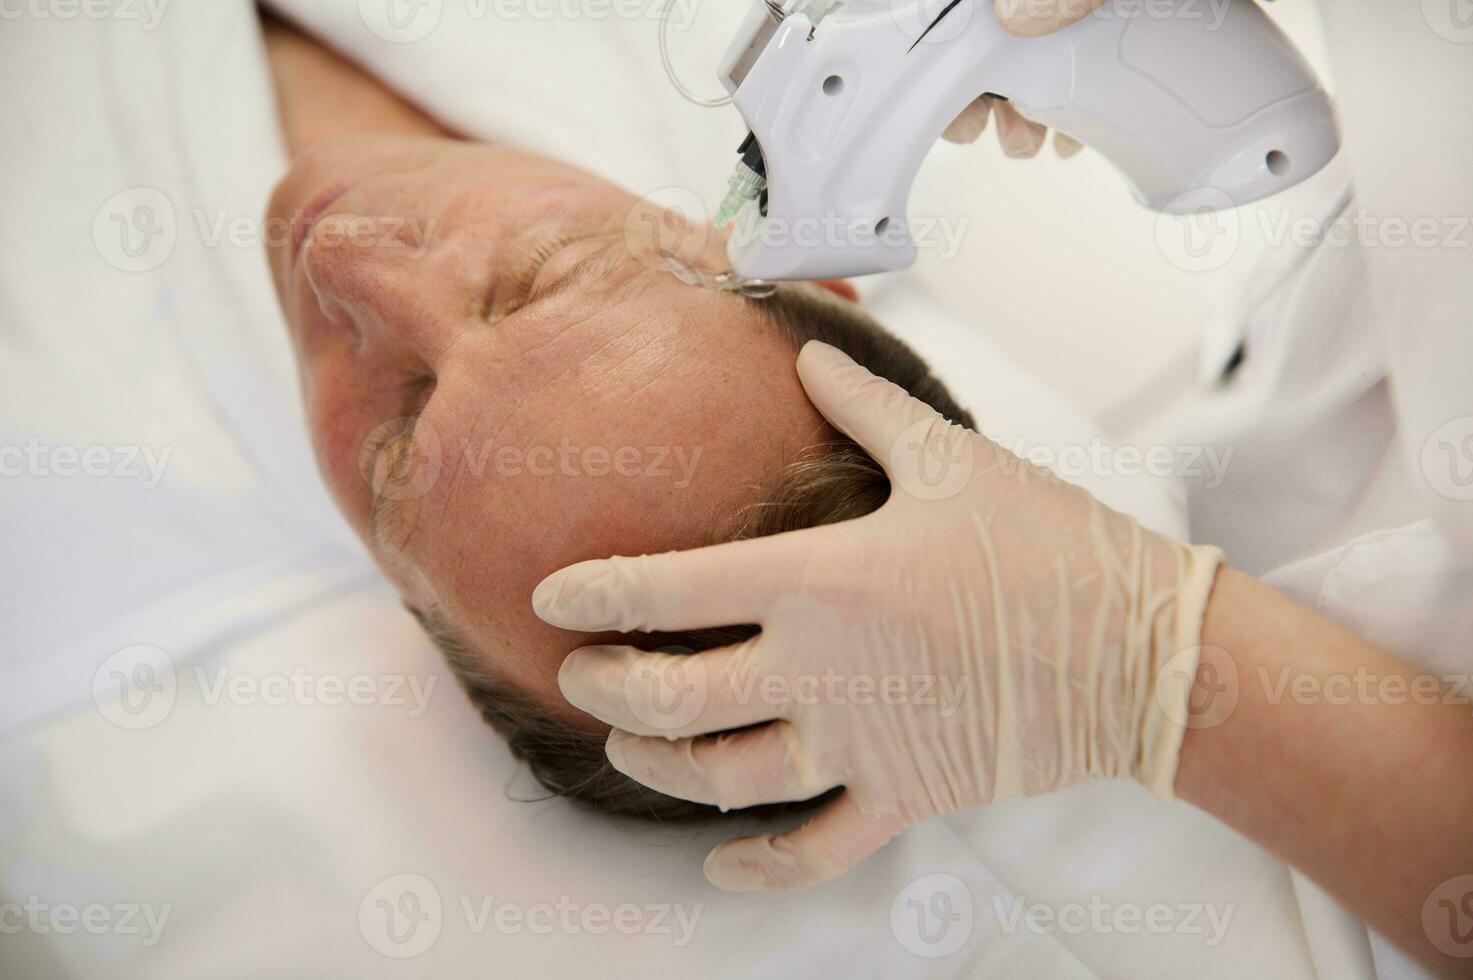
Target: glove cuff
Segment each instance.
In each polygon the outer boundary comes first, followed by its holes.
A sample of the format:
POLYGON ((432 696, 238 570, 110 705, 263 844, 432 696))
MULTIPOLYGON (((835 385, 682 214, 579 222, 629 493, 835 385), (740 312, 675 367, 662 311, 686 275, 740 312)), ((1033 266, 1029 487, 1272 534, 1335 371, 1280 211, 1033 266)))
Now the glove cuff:
POLYGON ((1166 604, 1167 613, 1152 631, 1150 689, 1141 722, 1137 779, 1163 800, 1175 800, 1174 784, 1182 742, 1191 722, 1190 701, 1200 659, 1202 626, 1218 571, 1225 559, 1222 550, 1209 546, 1178 546, 1176 600, 1166 604))

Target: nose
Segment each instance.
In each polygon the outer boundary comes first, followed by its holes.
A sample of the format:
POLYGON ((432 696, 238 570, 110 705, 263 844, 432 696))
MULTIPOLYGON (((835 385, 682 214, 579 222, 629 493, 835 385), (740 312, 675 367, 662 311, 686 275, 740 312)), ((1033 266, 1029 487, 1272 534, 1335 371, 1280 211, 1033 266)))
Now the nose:
POLYGON ((428 239, 420 235, 406 220, 336 213, 319 221, 305 243, 302 259, 306 277, 320 307, 329 320, 351 326, 360 333, 362 342, 369 342, 376 331, 385 331, 400 341, 418 345, 431 339, 427 334, 443 312, 445 289, 435 290, 428 239))

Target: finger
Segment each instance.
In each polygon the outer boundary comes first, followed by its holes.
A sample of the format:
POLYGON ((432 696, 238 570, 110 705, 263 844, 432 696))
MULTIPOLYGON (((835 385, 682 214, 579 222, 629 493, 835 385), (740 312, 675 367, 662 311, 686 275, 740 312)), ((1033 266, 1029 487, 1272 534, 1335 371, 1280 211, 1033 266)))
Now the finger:
POLYGON ((888 843, 905 827, 899 815, 872 818, 861 813, 851 794, 846 792, 799 829, 780 835, 764 834, 725 842, 712 850, 705 861, 704 872, 713 885, 728 891, 779 891, 802 890, 838 877, 888 843))
POLYGON ((558 678, 560 690, 570 703, 610 725, 638 735, 685 738, 771 721, 779 715, 782 706, 757 696, 761 677, 755 660, 756 638, 744 643, 693 654, 675 654, 644 651, 625 646, 595 646, 576 649, 563 661, 558 678))
POLYGON ((994 110, 997 135, 1005 156, 1012 158, 1030 158, 1037 155, 1047 139, 1047 127, 1025 119, 1009 102, 999 101, 994 110))
POLYGON ((1081 19, 1105 4, 1109 0, 995 0, 995 10, 998 21, 1003 28, 1018 37, 1037 37, 1052 33, 1081 19))
POLYGON ((976 141, 985 129, 990 114, 992 99, 987 96, 979 96, 970 103, 948 126, 942 135, 943 140, 959 144, 968 144, 976 141))
POLYGON ((800 353, 796 367, 809 398, 828 421, 883 463, 898 438, 917 423, 939 417, 933 409, 898 386, 873 374, 837 348, 818 341, 809 341, 800 353))
POLYGON ((787 586, 782 570, 791 567, 795 554, 792 541, 776 536, 720 544, 690 551, 635 557, 618 557, 575 564, 550 575, 537 586, 531 599, 535 613, 549 624, 566 629, 591 632, 668 631, 760 623, 764 609, 787 586))
POLYGON ((663 738, 641 737, 615 729, 606 746, 607 757, 616 769, 640 783, 667 795, 728 810, 773 803, 807 800, 830 788, 807 764, 795 727, 782 719, 768 725, 708 737, 671 741, 663 738))
POLYGON ((1067 159, 1078 153, 1083 147, 1082 143, 1062 132, 1055 131, 1053 141, 1054 149, 1057 156, 1062 159, 1067 159))

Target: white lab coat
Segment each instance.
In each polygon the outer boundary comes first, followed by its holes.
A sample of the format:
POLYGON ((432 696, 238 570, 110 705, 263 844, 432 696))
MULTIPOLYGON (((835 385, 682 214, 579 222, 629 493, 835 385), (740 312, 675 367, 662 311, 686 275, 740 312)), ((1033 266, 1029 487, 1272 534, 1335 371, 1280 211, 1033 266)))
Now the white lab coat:
MULTIPOLYGON (((1240 340, 1246 353, 1240 367, 1177 420, 1177 439, 1233 452, 1226 479, 1215 488, 1198 479, 1189 489, 1193 537, 1223 546, 1235 564, 1434 674, 1458 676, 1473 668, 1473 429, 1473 159, 1473 20, 1458 0, 1386 3, 1342 0, 1322 5, 1350 181, 1297 215, 1317 220, 1338 214, 1339 226, 1327 242, 1263 248, 1262 232, 1284 216, 1245 219, 1244 238, 1259 249, 1234 306, 1230 337, 1215 338, 1207 373, 1219 375, 1240 340)), ((1317 970, 1323 977, 1423 976, 1403 954, 1360 926, 1314 885, 1296 873, 1295 884, 1317 970)))

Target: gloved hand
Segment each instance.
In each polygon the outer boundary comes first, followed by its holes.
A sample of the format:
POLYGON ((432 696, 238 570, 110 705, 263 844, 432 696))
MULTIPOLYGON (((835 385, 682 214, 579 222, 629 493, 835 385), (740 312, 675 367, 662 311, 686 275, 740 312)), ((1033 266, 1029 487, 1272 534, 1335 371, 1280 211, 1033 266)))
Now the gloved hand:
POLYGON ((757 623, 762 633, 743 644, 681 657, 606 646, 575 650, 561 667, 560 686, 569 701, 615 727, 606 751, 618 770, 667 794, 729 808, 810 798, 840 784, 846 790, 806 825, 790 833, 732 840, 713 849, 704 866, 712 883, 731 890, 800 889, 839 876, 909 825, 939 814, 1013 797, 1045 793, 1091 777, 1134 777, 1163 797, 1171 798, 1204 611, 1222 553, 1168 541, 971 430, 950 423, 897 386, 876 377, 832 347, 813 342, 799 355, 798 370, 812 403, 886 467, 893 491, 881 509, 858 520, 681 553, 587 562, 556 572, 537 587, 533 607, 550 624, 582 631, 663 631, 757 623))
MULTIPOLYGON (((943 134, 943 139, 955 143, 973 143, 985 129, 990 115, 994 121, 999 142, 1006 156, 1018 158, 1033 157, 1041 150, 1047 134, 1046 127, 1025 119, 1006 101, 986 95, 979 97, 951 123, 943 134)), ((1102 6, 1108 0, 994 0, 998 22, 1011 33, 1020 37, 1035 37, 1049 34, 1082 18, 1102 6)), ((1082 144, 1065 134, 1055 132, 1054 145, 1059 157, 1068 158, 1078 152, 1082 144)))

